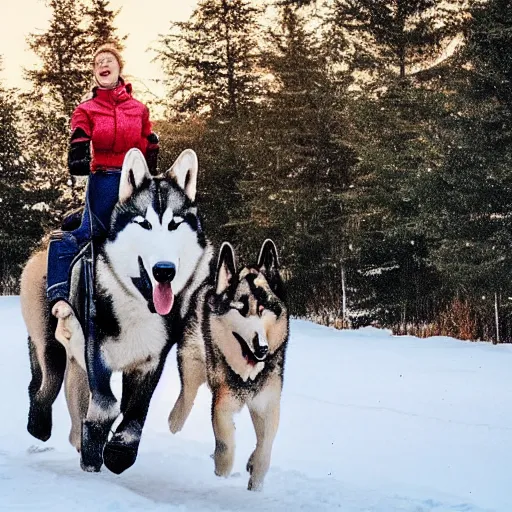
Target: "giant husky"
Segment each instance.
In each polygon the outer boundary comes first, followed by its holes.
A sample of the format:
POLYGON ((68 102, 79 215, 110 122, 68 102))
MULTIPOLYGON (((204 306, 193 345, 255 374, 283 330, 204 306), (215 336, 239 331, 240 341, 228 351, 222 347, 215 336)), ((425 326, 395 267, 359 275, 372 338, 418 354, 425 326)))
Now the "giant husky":
POLYGON ((278 255, 274 243, 267 239, 262 245, 257 265, 244 267, 237 273, 233 248, 227 241, 221 247, 216 270, 198 291, 193 310, 187 314, 184 335, 178 342, 178 363, 181 381, 181 392, 168 420, 172 433, 180 431, 192 408, 199 386, 207 381, 212 393, 212 422, 216 442, 214 455, 215 473, 220 476, 228 476, 232 470, 235 444, 233 416, 247 403, 256 432, 257 444, 246 465, 250 475, 248 490, 260 490, 269 467, 272 447, 278 426, 283 375, 289 321, 284 299, 284 288, 278 269, 278 255))
MULTIPOLYGON (((136 148, 126 154, 121 173, 119 201, 114 210, 107 240, 100 243, 95 253, 95 331, 93 340, 84 341, 84 334, 72 309, 68 306, 56 311, 59 321, 51 315, 45 297, 46 275, 46 250, 34 254, 23 271, 21 282, 22 313, 28 329, 32 379, 29 386, 30 405, 27 431, 45 442, 52 434, 52 407, 65 377, 65 392, 72 423, 69 442, 81 453, 81 467, 87 471, 99 471, 103 462, 112 472, 121 473, 135 462, 142 430, 153 393, 162 372, 166 356, 175 340, 172 327, 183 295, 208 275, 212 251, 202 232, 195 204, 197 172, 197 158, 192 150, 185 150, 163 177, 152 178, 142 155, 136 148), (122 371, 122 398, 119 406, 110 386, 110 378, 114 371, 122 371), (109 430, 121 411, 122 419, 111 439, 107 441, 109 430)), ((79 272, 74 270, 70 288, 77 289, 73 280, 79 272)))

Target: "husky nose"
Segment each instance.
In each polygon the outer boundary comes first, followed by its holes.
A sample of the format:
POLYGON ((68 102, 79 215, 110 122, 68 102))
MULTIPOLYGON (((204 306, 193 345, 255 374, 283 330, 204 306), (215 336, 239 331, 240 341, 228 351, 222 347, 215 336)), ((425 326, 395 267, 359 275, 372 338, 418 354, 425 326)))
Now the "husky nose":
POLYGON ((259 338, 258 334, 256 334, 253 339, 254 354, 257 359, 259 360, 263 360, 266 356, 268 352, 268 346, 267 344, 261 345, 259 343, 259 338))
POLYGON ((176 271, 175 265, 171 262, 162 261, 157 263, 153 266, 152 271, 153 275, 156 281, 160 283, 169 282, 175 277, 176 271))

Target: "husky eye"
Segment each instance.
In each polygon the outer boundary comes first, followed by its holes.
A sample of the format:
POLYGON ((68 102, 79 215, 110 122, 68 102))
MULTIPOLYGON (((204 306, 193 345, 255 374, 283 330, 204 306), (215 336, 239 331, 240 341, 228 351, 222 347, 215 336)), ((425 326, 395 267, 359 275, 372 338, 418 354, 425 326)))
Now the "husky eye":
POLYGON ((184 219, 181 217, 174 217, 168 225, 168 230, 171 231, 176 230, 183 221, 184 219))
POLYGON ((149 221, 141 216, 138 216, 134 218, 132 222, 140 225, 143 229, 150 230, 152 229, 152 226, 149 221))

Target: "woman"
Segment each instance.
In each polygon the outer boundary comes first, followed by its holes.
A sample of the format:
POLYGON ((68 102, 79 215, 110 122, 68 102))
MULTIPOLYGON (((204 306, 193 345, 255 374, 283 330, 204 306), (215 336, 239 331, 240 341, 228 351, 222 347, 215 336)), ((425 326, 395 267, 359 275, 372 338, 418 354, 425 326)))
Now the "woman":
POLYGON ((94 54, 92 63, 94 78, 96 85, 92 91, 92 97, 80 104, 72 114, 71 123, 71 134, 68 158, 69 171, 73 175, 89 175, 84 213, 81 226, 76 230, 69 232, 61 232, 51 240, 48 251, 47 296, 54 312, 60 300, 68 301, 69 293, 68 277, 71 265, 81 245, 94 237, 103 237, 107 234, 112 211, 117 201, 121 169, 125 154, 133 147, 140 149, 145 156, 151 173, 155 175, 158 151, 158 137, 152 132, 148 109, 145 105, 133 98, 131 84, 125 83, 121 76, 124 62, 119 52, 114 46, 103 45, 94 54))

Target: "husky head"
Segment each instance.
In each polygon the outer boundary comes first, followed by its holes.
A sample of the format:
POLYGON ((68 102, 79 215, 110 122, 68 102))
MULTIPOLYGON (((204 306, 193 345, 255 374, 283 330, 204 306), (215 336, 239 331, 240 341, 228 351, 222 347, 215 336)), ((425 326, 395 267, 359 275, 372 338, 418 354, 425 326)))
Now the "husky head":
POLYGON ((244 267, 237 273, 233 247, 227 242, 223 243, 220 250, 215 279, 215 288, 208 300, 208 305, 212 312, 210 322, 212 338, 215 345, 220 349, 230 367, 245 380, 250 377, 254 378, 265 365, 266 361, 286 342, 288 335, 288 316, 284 300, 284 287, 279 274, 277 249, 273 241, 268 239, 262 244, 257 265, 244 267))
POLYGON ((152 312, 165 315, 171 311, 175 295, 179 293, 191 278, 206 247, 206 241, 198 218, 195 200, 198 165, 196 154, 190 149, 184 151, 163 177, 153 178, 150 174, 144 157, 138 149, 134 148, 127 153, 122 167, 119 191, 119 201, 113 212, 108 240, 105 245, 105 252, 110 268, 127 291, 145 301, 152 312))

